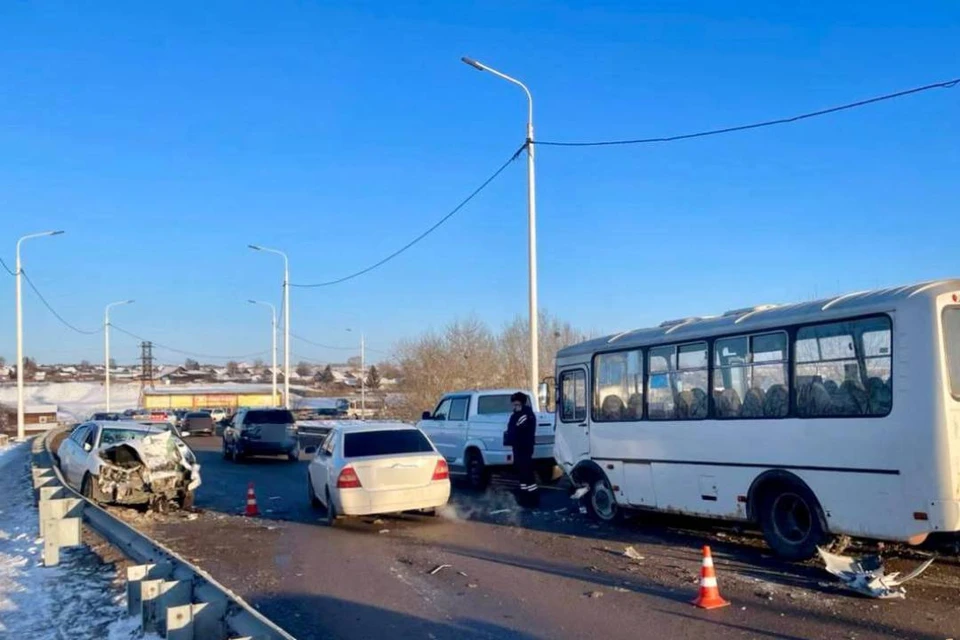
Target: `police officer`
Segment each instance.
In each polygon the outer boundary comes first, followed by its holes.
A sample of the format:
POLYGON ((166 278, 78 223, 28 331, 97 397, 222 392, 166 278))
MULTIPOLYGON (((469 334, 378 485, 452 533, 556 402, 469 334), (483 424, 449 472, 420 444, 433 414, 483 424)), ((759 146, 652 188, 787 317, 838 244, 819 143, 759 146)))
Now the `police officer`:
POLYGON ((505 437, 505 444, 512 446, 514 459, 514 469, 519 482, 518 502, 521 506, 532 507, 539 505, 539 494, 533 464, 533 457, 537 417, 530 405, 528 396, 520 391, 511 396, 513 412, 509 420, 505 437))

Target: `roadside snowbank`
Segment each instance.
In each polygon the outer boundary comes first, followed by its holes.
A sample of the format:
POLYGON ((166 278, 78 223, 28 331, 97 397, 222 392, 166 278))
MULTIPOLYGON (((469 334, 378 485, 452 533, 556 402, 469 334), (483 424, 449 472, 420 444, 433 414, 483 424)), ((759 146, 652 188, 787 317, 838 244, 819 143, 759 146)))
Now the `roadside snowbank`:
POLYGON ((43 541, 38 536, 37 512, 29 479, 29 447, 17 444, 0 452, 0 637, 27 638, 34 640, 72 640, 108 638, 112 640, 125 640, 144 637, 139 630, 139 620, 126 618, 125 595, 117 582, 117 572, 113 565, 104 564, 98 556, 85 547, 62 550, 61 566, 48 568, 42 566, 41 560, 43 541))

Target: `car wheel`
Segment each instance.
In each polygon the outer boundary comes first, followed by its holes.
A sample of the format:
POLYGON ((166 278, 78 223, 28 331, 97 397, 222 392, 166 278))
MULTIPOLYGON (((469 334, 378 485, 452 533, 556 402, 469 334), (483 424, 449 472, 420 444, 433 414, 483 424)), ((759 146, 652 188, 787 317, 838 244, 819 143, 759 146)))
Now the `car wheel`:
POLYGON ((232 455, 230 450, 226 441, 224 440, 222 443, 222 454, 224 460, 232 460, 232 455))
POLYGON ((489 472, 485 465, 481 455, 478 451, 471 449, 467 455, 466 463, 467 481, 470 488, 479 491, 483 491, 487 488, 490 478, 489 472))
POLYGON ((606 478, 595 481, 584 498, 589 515, 593 518, 601 522, 610 522, 616 519, 620 511, 614 494, 612 488, 606 478))
POLYGON ((84 497, 97 504, 101 504, 104 500, 103 496, 95 479, 89 473, 85 475, 81 484, 81 492, 84 497))
POLYGON ((326 500, 325 523, 332 528, 336 523, 338 516, 336 509, 330 494, 329 489, 327 489, 325 495, 326 500))
POLYGON ((307 475, 308 495, 311 505, 314 509, 318 509, 322 507, 322 503, 316 495, 309 469, 308 467, 307 475))
POLYGON ((761 501, 759 518, 764 537, 769 547, 781 558, 791 561, 805 560, 815 555, 818 546, 825 542, 828 536, 824 529, 820 505, 810 490, 800 483, 789 483, 777 486, 771 491, 765 492, 761 501))

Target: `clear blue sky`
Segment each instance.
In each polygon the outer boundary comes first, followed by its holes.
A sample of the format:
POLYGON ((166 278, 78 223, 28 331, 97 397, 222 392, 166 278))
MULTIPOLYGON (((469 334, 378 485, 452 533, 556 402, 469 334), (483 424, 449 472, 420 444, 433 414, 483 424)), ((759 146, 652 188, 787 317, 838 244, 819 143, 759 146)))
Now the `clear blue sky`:
MULTIPOLYGON (((55 307, 82 328, 96 328, 106 302, 133 297, 136 305, 114 311, 115 324, 168 345, 213 354, 241 354, 268 348, 268 313, 242 302, 250 297, 279 301, 281 260, 245 249, 251 241, 287 250, 295 283, 336 278, 381 258, 431 224, 496 168, 522 142, 526 103, 519 89, 459 63, 460 55, 472 56, 526 81, 534 92, 539 139, 595 139, 670 134, 784 116, 960 75, 960 6, 950 0, 918 6, 888 2, 737 3, 555 2, 278 2, 6 2, 0 8, 0 253, 12 267, 15 238, 32 231, 62 227, 68 234, 25 244, 24 267, 55 307)), ((785 127, 658 146, 600 149, 539 148, 538 161, 541 304, 582 328, 604 332, 764 302, 776 302, 958 274, 960 89, 941 90, 785 127)), ((376 349, 462 315, 475 314, 496 327, 526 309, 525 164, 517 162, 475 202, 420 245, 382 269, 338 287, 293 291, 293 332, 333 346, 354 343, 346 327, 363 328, 376 349)), ((26 292, 26 353, 43 361, 97 360, 102 338, 67 332, 26 292)), ((12 359, 14 348, 13 277, 1 277, 0 354, 12 359)), ((295 354, 323 360, 351 355, 294 342, 295 354)), ((136 341, 116 334, 114 353, 122 362, 136 357, 136 341)), ((184 357, 157 350, 164 362, 184 357)))

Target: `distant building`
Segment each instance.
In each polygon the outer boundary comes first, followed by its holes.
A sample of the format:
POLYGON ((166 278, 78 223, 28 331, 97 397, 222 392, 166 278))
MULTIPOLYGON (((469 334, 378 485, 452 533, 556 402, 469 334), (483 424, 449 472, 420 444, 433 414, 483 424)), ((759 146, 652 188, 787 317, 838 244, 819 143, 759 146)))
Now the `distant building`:
POLYGON ((148 389, 143 392, 142 404, 145 409, 192 409, 215 408, 234 409, 240 407, 269 406, 282 405, 282 389, 278 389, 276 403, 271 401, 271 385, 259 384, 219 384, 212 386, 166 386, 153 389, 148 389))
MULTIPOLYGON (((26 405, 24 418, 25 430, 28 434, 51 429, 58 424, 57 412, 59 408, 55 405, 26 405)), ((0 404, 0 432, 9 435, 16 435, 17 429, 17 405, 0 404)))

